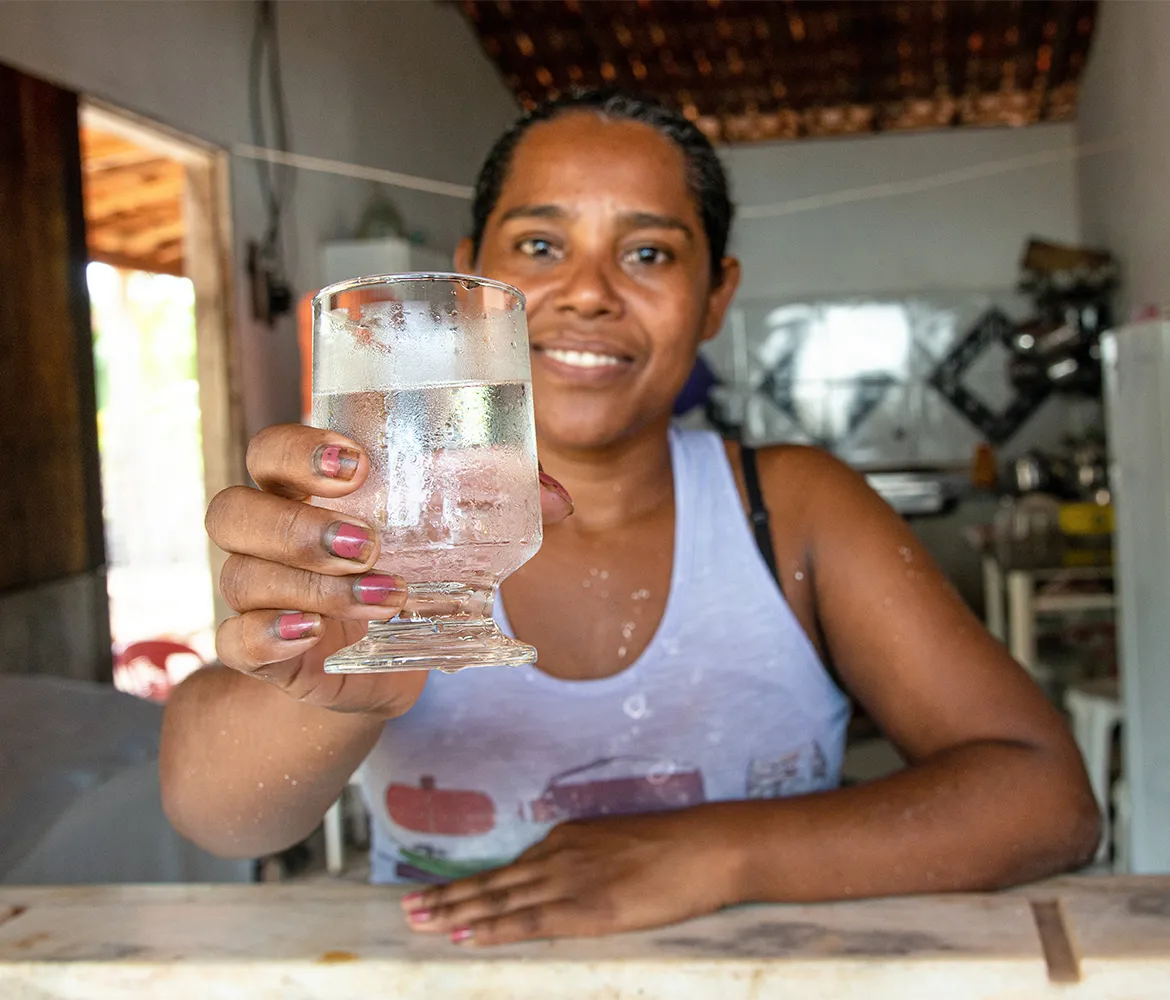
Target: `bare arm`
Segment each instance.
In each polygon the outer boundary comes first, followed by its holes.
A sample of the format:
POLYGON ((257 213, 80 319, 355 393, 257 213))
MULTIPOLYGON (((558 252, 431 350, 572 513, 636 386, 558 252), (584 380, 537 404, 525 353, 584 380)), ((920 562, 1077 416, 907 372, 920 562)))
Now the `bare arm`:
POLYGON ((282 849, 308 836, 375 743, 384 721, 374 715, 338 713, 291 699, 276 688, 221 666, 196 672, 172 693, 164 719, 160 760, 160 777, 168 817, 179 832, 220 856, 254 857, 282 849))

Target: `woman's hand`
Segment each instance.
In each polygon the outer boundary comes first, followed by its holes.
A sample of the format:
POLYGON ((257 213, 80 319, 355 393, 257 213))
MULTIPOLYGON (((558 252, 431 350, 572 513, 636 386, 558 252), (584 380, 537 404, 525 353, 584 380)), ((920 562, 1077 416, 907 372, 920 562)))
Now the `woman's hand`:
POLYGON ((402 902, 412 929, 420 932, 448 934, 455 943, 485 946, 539 938, 601 935, 669 924, 702 915, 738 901, 738 853, 732 839, 711 830, 698 810, 573 821, 556 827, 547 836, 507 867, 406 896, 402 902))
MULTIPOLYGON (((324 658, 363 637, 368 621, 391 619, 401 611, 407 596, 405 581, 396 575, 372 569, 380 554, 377 532, 362 520, 305 502, 310 495, 327 499, 343 497, 361 486, 369 472, 369 459, 354 442, 331 431, 295 425, 276 425, 259 432, 251 441, 247 455, 248 471, 259 488, 232 487, 216 495, 209 505, 205 525, 213 542, 230 554, 221 573, 220 591, 236 615, 220 625, 216 640, 218 656, 227 667, 270 682, 296 700, 338 711, 372 713, 388 719, 410 709, 422 689, 426 672, 335 675, 323 672, 324 658)), ((546 521, 560 520, 572 510, 565 490, 542 474, 542 505, 546 521)))

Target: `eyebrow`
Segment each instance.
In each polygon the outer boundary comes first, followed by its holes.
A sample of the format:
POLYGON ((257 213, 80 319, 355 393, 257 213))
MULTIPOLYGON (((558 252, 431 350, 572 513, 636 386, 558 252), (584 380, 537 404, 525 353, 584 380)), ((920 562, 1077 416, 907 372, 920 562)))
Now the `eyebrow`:
MULTIPOLYGON (((653 228, 679 230, 689 241, 694 242, 693 228, 679 218, 656 213, 636 211, 624 213, 618 217, 623 228, 634 229, 653 228)), ((573 214, 561 206, 554 204, 518 205, 504 213, 500 220, 500 225, 519 218, 528 218, 562 220, 570 218, 573 214)))

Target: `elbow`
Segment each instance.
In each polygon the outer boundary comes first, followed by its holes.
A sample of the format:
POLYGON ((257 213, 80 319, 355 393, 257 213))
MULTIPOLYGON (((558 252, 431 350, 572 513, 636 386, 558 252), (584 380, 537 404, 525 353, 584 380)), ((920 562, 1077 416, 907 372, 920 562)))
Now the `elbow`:
POLYGON ((1070 798, 1066 813, 1067 842, 1065 863, 1061 870, 1066 871, 1083 868, 1092 862, 1100 844, 1102 833, 1102 820, 1100 810, 1087 782, 1081 782, 1070 798))

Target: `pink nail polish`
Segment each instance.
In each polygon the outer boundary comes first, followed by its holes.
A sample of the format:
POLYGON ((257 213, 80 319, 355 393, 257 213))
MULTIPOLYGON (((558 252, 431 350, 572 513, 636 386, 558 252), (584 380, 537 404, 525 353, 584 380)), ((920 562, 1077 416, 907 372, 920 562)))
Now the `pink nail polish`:
POLYGON ((540 483, 547 489, 557 494, 571 506, 573 506, 573 501, 565 487, 552 477, 541 471, 539 474, 540 483))
POLYGON ((330 552, 341 558, 359 561, 364 561, 368 555, 373 543, 367 529, 358 525, 342 522, 333 522, 326 531, 326 545, 330 552))
POLYGON ((408 918, 411 923, 425 923, 430 921, 433 916, 433 912, 428 909, 420 909, 412 911, 408 914, 408 918))
POLYGON ((356 578, 353 585, 353 590, 356 597, 361 603, 368 605, 377 605, 386 602, 392 595, 405 593, 407 588, 405 582, 398 578, 390 575, 371 573, 356 578))
POLYGON ((293 641, 305 638, 316 633, 320 625, 320 618, 317 614, 289 613, 280 616, 277 622, 277 629, 280 639, 288 641, 293 641))
POLYGON ((356 451, 336 445, 327 445, 320 449, 317 456, 317 465, 320 473, 327 477, 347 481, 352 479, 357 470, 359 457, 356 451))
POLYGON ((466 942, 471 940, 473 936, 472 930, 467 927, 460 927, 451 932, 450 939, 452 942, 457 944, 466 942))
POLYGON ((409 908, 412 904, 420 902, 425 894, 421 891, 415 891, 404 896, 401 901, 403 905, 409 908))

